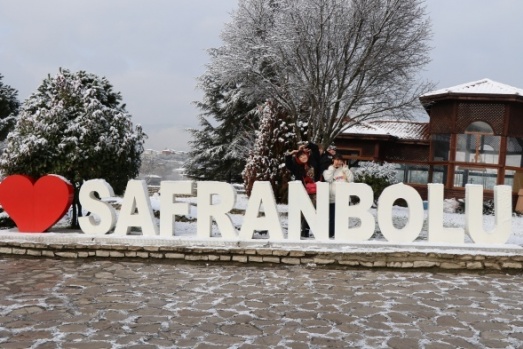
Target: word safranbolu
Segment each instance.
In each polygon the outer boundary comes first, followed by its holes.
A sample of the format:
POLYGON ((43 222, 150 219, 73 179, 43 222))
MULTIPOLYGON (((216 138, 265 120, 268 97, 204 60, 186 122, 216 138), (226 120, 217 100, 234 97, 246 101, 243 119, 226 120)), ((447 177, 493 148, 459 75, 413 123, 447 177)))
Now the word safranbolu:
MULTIPOLYGON (((239 232, 233 226, 229 213, 234 207, 237 193, 232 185, 221 182, 197 182, 197 238, 210 239, 213 219, 220 231, 222 237, 211 237, 215 239, 252 240, 255 231, 267 230, 270 240, 300 241, 301 219, 303 214, 314 234, 316 241, 331 241, 328 236, 329 210, 329 183, 317 183, 317 197, 316 206, 312 203, 301 182, 289 182, 288 213, 288 231, 285 239, 270 182, 255 182, 244 216, 244 222, 239 232), (218 203, 213 203, 213 196, 219 196, 218 203), (263 206, 263 214, 258 214, 263 206)), ((118 219, 114 207, 100 199, 114 196, 112 188, 105 180, 97 179, 85 182, 82 186, 79 197, 83 208, 91 212, 91 216, 79 218, 80 227, 85 234, 103 235, 115 228, 113 236, 126 236, 132 227, 140 227, 144 236, 158 236, 168 238, 176 235, 175 215, 189 215, 189 203, 176 201, 177 196, 192 195, 194 181, 162 181, 160 188, 160 225, 155 224, 148 192, 145 181, 133 180, 128 182, 118 219)), ((466 186, 466 227, 443 227, 443 184, 428 184, 428 243, 464 244, 466 232, 476 244, 505 244, 511 234, 512 202, 511 187, 502 185, 494 187, 495 228, 488 232, 484 230, 482 216, 483 186, 470 184, 466 186)), ((408 243, 414 241, 422 230, 424 219, 423 201, 416 190, 408 185, 396 184, 386 188, 378 199, 377 222, 381 232, 389 243, 408 243), (407 203, 409 215, 408 223, 403 228, 396 228, 393 223, 392 207, 397 199, 404 199, 407 203)), ((335 242, 361 242, 370 239, 375 230, 376 220, 370 211, 373 203, 373 191, 368 185, 360 183, 336 183, 335 242), (349 218, 359 219, 360 225, 349 228, 349 218), (357 205, 349 205, 351 195, 360 199, 357 205)))

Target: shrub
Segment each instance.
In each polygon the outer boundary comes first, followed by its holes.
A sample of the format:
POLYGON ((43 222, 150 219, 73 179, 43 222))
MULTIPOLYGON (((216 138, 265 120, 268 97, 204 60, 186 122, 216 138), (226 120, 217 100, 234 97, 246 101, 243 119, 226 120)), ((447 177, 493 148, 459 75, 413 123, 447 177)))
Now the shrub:
POLYGON ((8 215, 4 210, 0 208, 0 229, 7 229, 12 228, 16 226, 14 222, 8 215))
POLYGON ((364 183, 368 185, 373 189, 374 196, 375 203, 383 191, 388 186, 397 183, 396 176, 396 171, 394 165, 385 162, 381 164, 374 162, 360 162, 359 167, 352 169, 355 177, 355 182, 364 183))

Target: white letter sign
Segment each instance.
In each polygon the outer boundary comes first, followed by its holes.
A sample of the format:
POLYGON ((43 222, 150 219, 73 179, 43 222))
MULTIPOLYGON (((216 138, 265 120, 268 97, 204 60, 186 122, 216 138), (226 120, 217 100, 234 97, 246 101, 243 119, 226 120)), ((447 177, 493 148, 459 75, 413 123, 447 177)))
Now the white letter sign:
POLYGON ((283 240, 283 233, 272 188, 271 183, 267 181, 255 181, 251 193, 245 213, 242 227, 240 233, 240 240, 251 240, 255 230, 267 230, 271 239, 278 240, 283 240), (259 211, 262 204, 264 209, 264 215, 259 218, 259 211))
POLYGON ((465 203, 466 229, 467 232, 475 243, 484 244, 502 244, 506 243, 510 235, 511 231, 512 203, 512 198, 511 187, 505 185, 495 186, 494 191, 495 215, 495 228, 488 232, 483 229, 483 222, 482 218, 483 212, 483 185, 467 184, 466 187, 466 205, 465 203))
POLYGON ((154 222, 152 209, 146 182, 143 180, 130 180, 127 185, 115 231, 115 235, 126 236, 132 227, 139 227, 142 231, 142 235, 147 236, 153 236, 158 235, 158 227, 154 222))
POLYGON ((399 243, 412 242, 419 236, 422 228, 424 219, 423 202, 418 192, 412 187, 399 183, 388 187, 383 191, 378 201, 378 224, 383 235, 389 242, 399 243), (393 217, 392 208, 395 201, 401 198, 407 202, 409 214, 409 219, 407 225, 400 229, 396 229, 393 224, 393 217))
POLYGON ((192 194, 192 189, 193 181, 162 181, 160 184, 160 206, 161 210, 160 221, 160 235, 166 237, 172 236, 175 229, 175 215, 189 215, 189 203, 185 202, 175 202, 175 195, 188 195, 192 194))
MULTIPOLYGON (((103 178, 85 181, 79 192, 79 202, 91 215, 77 218, 84 234, 99 236, 114 230, 113 236, 127 236, 132 227, 140 228, 143 236, 159 236, 169 238, 186 233, 176 234, 175 216, 188 215, 197 211, 196 236, 200 240, 212 238, 236 242, 256 240, 255 231, 268 231, 268 241, 301 241, 302 223, 307 223, 316 241, 333 243, 362 242, 370 239, 376 230, 376 222, 372 207, 374 196, 371 186, 363 183, 337 183, 316 182, 316 195, 309 195, 301 181, 288 182, 288 218, 287 237, 283 228, 271 183, 267 181, 255 181, 243 215, 243 223, 237 215, 233 224, 230 214, 236 204, 236 191, 233 185, 224 182, 206 181, 197 182, 196 208, 190 206, 194 204, 194 197, 183 202, 175 200, 177 195, 193 196, 194 181, 161 181, 160 186, 160 206, 161 212, 159 222, 154 218, 148 188, 144 180, 128 180, 119 215, 110 204, 101 200, 115 196, 111 187, 103 178), (330 189, 334 190, 335 229, 334 242, 329 237, 330 189), (359 203, 350 206, 351 196, 359 197, 359 203)), ((475 244, 494 245, 506 244, 510 237, 512 226, 512 186, 494 185, 495 226, 487 232, 483 226, 483 185, 467 184, 465 188, 465 227, 445 227, 443 214, 444 188, 442 184, 431 183, 427 185, 428 195, 427 224, 428 242, 434 244, 465 244, 465 232, 475 244)), ((401 183, 386 187, 379 198, 376 215, 379 229, 389 243, 410 243, 416 240, 422 231, 425 217, 421 196, 413 187, 401 183), (398 228, 398 210, 393 204, 399 199, 407 201, 408 221, 402 228, 398 228)), ((15 191, 12 186, 3 182, 5 192, 15 191)), ((235 213, 239 215, 241 208, 240 204, 235 213)))
POLYGON ((429 203, 428 210, 428 241, 432 243, 440 243, 463 244, 465 241, 464 229, 456 227, 454 228, 443 227, 443 208, 444 188, 443 184, 433 184, 428 184, 428 199, 429 203))
POLYGON ((197 225, 197 236, 201 238, 207 238, 211 237, 213 218, 216 223, 220 231, 223 238, 228 239, 237 239, 237 233, 228 214, 234 207, 236 200, 236 192, 233 186, 227 183, 210 181, 202 181, 197 183, 198 218, 197 225), (216 196, 220 199, 219 203, 213 204, 213 196, 216 196))
POLYGON ((91 213, 91 215, 84 217, 79 217, 78 221, 81 229, 84 233, 94 235, 103 235, 113 229, 116 223, 116 214, 115 210, 111 205, 96 198, 94 193, 97 193, 101 199, 110 197, 114 197, 114 192, 111 186, 103 179, 93 179, 85 182, 81 187, 79 195, 79 201, 84 209, 91 213), (99 223, 96 223, 95 217, 99 217, 99 223))
POLYGON ((316 183, 317 187, 317 208, 315 208, 301 181, 291 181, 289 185, 288 226, 288 239, 292 241, 299 241, 301 238, 301 215, 303 215, 313 233, 318 236, 323 240, 328 240, 329 198, 329 183, 321 182, 316 183))
POLYGON ((335 221, 335 240, 346 241, 354 241, 358 242, 370 239, 374 232, 375 228, 375 220, 370 211, 373 201, 373 192, 371 187, 364 183, 351 183, 339 182, 335 184, 336 188, 335 221), (349 220, 351 217, 360 219, 360 225, 349 229, 349 220), (350 196, 356 196, 360 199, 358 204, 349 206, 350 196))

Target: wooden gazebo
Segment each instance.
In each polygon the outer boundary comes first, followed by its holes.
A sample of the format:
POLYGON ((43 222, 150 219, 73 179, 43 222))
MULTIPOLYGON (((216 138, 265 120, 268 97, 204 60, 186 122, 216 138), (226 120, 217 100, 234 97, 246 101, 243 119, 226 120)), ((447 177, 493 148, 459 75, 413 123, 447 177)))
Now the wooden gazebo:
POLYGON ((492 190, 495 185, 504 184, 512 186, 515 199, 518 192, 523 186, 523 90, 486 79, 473 82, 431 92, 420 96, 420 100, 429 116, 429 123, 376 121, 352 127, 336 139, 337 146, 346 157, 353 160, 364 160, 385 161, 397 164, 398 179, 418 189, 422 197, 426 197, 426 183, 443 183, 445 187, 445 197, 463 198, 466 183, 483 184, 486 199, 493 196, 492 190))

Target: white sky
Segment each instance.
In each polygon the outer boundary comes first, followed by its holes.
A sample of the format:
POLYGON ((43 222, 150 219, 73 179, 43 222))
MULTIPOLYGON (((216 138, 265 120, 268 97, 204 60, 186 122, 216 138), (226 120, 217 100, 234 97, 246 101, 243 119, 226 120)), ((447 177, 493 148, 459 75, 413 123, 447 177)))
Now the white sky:
MULTIPOLYGON (((60 67, 74 71, 81 70, 107 77, 117 91, 121 92, 134 123, 141 123, 149 137, 145 147, 157 149, 170 148, 188 151, 186 127, 198 127, 196 116, 199 112, 191 103, 201 98, 201 92, 196 89, 196 77, 202 74, 208 61, 206 49, 220 45, 219 33, 238 0, 45 0, 0 0, 0 73, 4 76, 3 83, 17 89, 21 102, 34 92, 48 74, 55 75, 60 67)), ((523 22, 520 17, 523 12, 523 0, 426 0, 427 11, 432 21, 433 38, 431 55, 432 61, 422 76, 433 81, 441 88, 486 78, 523 89, 523 22)))

